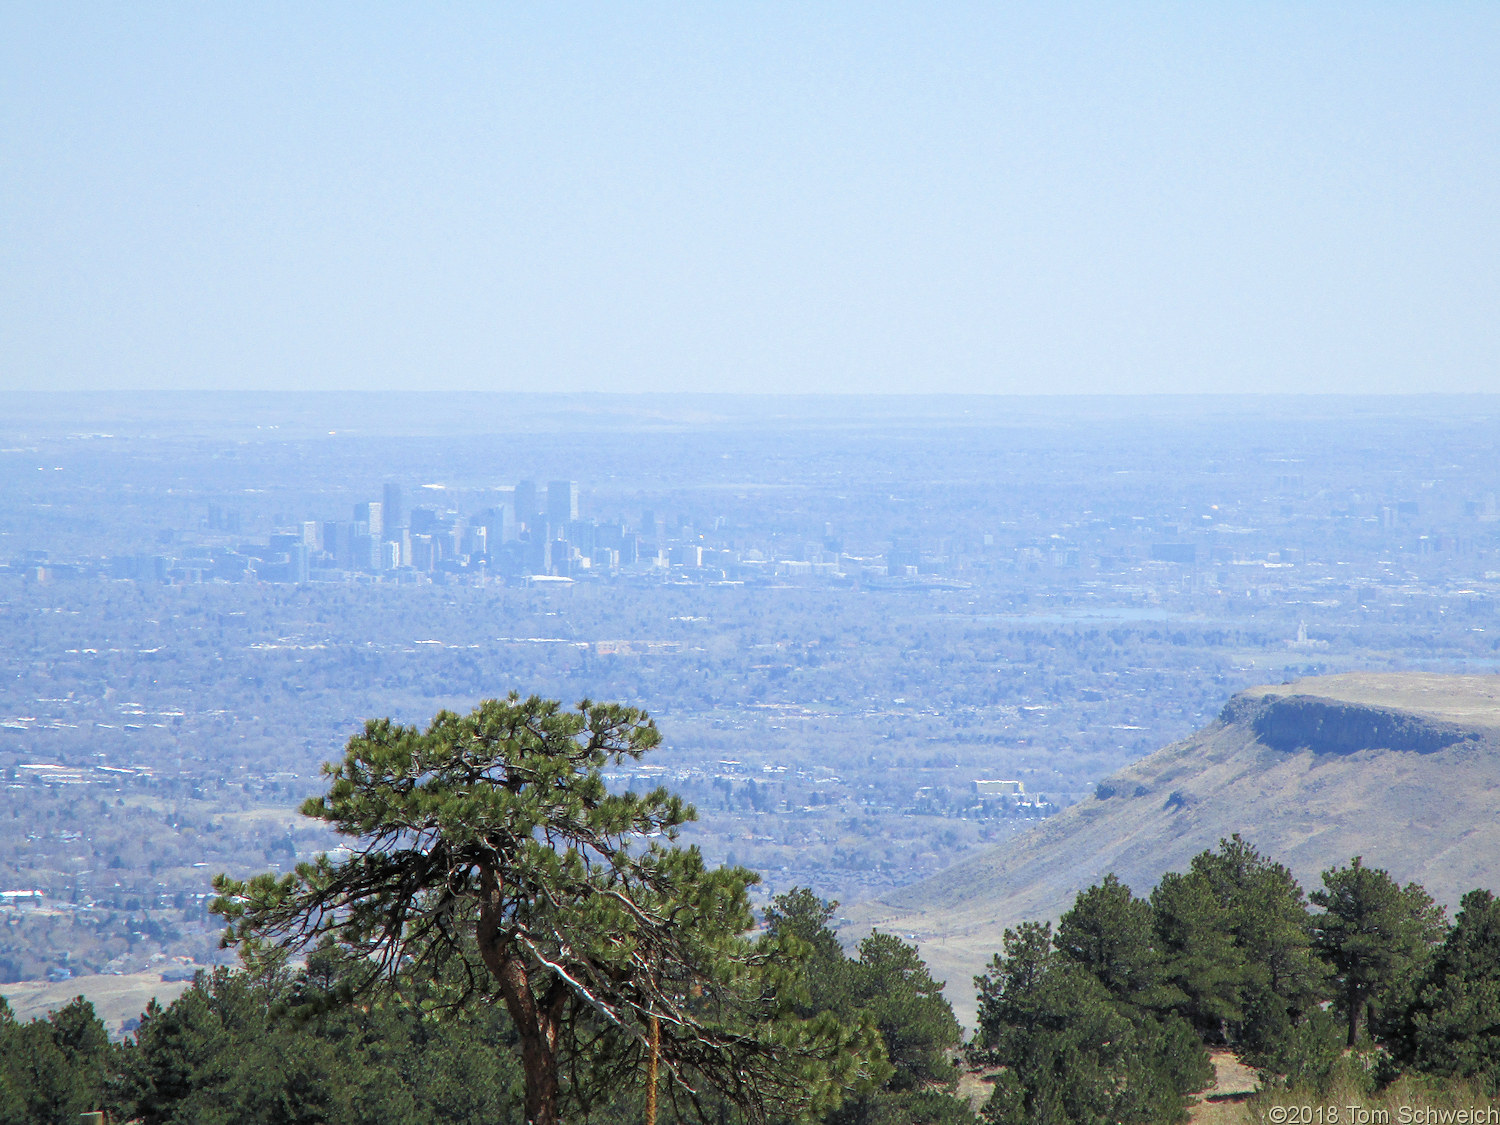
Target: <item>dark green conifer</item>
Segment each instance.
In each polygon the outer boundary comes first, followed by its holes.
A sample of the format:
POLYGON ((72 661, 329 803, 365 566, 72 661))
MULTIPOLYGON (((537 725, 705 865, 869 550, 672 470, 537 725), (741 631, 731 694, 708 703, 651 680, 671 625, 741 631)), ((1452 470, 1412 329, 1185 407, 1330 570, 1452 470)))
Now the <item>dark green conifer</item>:
POLYGON ((1077 895, 1074 906, 1060 918, 1054 942, 1061 954, 1093 975, 1115 999, 1124 1003, 1150 1008, 1163 1006, 1169 998, 1163 991, 1165 964, 1154 940, 1152 911, 1149 902, 1136 897, 1112 872, 1100 883, 1077 895))
POLYGON ((47 1017, 22 1024, 16 1020, 8 1004, 0 997, 0 1125, 76 1125, 82 1113, 101 1108, 106 1074, 113 1050, 91 1004, 80 996, 47 1017))
POLYGON ((1357 1042, 1363 1016, 1378 1009, 1424 968, 1433 946, 1441 938, 1445 929, 1443 911, 1416 882, 1400 887, 1385 870, 1368 868, 1357 855, 1348 867, 1328 869, 1321 874, 1325 887, 1309 896, 1324 912, 1314 917, 1315 944, 1331 965, 1335 984, 1335 1005, 1346 1021, 1346 1044, 1351 1047, 1357 1042))
POLYGON ((979 1030, 973 1060, 979 1066, 1001 1068, 984 1115, 988 1121, 1013 1125, 1025 1122, 1046 1125, 1166 1125, 1185 1118, 1187 1094, 1212 1079, 1206 1053, 1183 1022, 1170 1016, 1162 1021, 1115 1001, 1103 984, 1080 964, 1054 949, 1050 924, 1027 923, 1005 933, 1004 952, 976 982, 980 990, 979 1030))
POLYGON ((1402 1061, 1424 1073, 1463 1078, 1478 1078, 1492 1091, 1500 1089, 1500 902, 1489 890, 1477 889, 1464 896, 1453 926, 1412 989, 1414 996, 1391 1027, 1393 1044, 1402 1061))
POLYGON ((952 1058, 963 1036, 939 982, 934 981, 914 947, 891 935, 873 932, 862 941, 856 958, 846 957, 830 925, 836 904, 821 899, 803 887, 776 897, 766 912, 768 929, 794 935, 815 951, 805 963, 808 1011, 833 1013, 845 1026, 870 1026, 877 1029, 885 1063, 873 1079, 823 1118, 827 1125, 963 1125, 974 1120, 968 1106, 956 1097, 957 1075, 952 1058))

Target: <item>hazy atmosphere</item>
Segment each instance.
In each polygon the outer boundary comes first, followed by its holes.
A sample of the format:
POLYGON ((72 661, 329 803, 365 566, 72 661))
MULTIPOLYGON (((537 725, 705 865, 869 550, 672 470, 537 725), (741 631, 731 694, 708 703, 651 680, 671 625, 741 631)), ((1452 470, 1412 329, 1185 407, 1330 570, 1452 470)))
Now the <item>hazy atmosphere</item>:
POLYGON ((1500 99, 1500 10, 1492 5, 644 5, 254 6, 9 4, 0 13, 0 297, 1 385, 27 389, 107 388, 1022 393, 1491 391, 1500 347, 1500 186, 1494 108, 1500 99))
POLYGON ((1500 4, 48 4, 0 3, 0 1125, 1495 1125, 1500 1108, 1500 4))

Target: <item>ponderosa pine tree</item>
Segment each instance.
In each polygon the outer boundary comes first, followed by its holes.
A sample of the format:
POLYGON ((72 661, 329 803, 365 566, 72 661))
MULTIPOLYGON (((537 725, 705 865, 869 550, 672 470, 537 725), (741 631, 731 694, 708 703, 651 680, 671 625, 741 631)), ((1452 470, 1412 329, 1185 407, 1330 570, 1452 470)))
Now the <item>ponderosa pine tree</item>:
POLYGON ((1089 970, 1054 948, 1049 924, 1026 923, 1004 934, 1004 954, 995 956, 987 973, 975 980, 979 990, 979 1030, 970 1060, 980 1066, 1002 1068, 982 1116, 997 1125, 1168 1125, 1184 1119, 1186 1094, 1207 1084, 1213 1075, 1205 1050, 1184 1021, 1171 1014, 1159 1020, 1132 1006, 1119 1003, 1089 970))
POLYGON ((708 1087, 759 1121, 773 1104, 784 1118, 811 1117, 835 1104, 879 1054, 873 1031, 821 1015, 800 1018, 793 1009, 805 945, 791 936, 747 937, 754 921, 746 892, 757 876, 741 868, 708 869, 697 849, 670 846, 694 811, 668 792, 610 794, 601 775, 605 765, 639 757, 659 744, 657 728, 640 709, 584 701, 572 712, 551 701, 514 695, 485 701, 466 717, 442 711, 425 731, 384 720, 368 722, 339 763, 325 766, 330 790, 301 809, 351 840, 346 858, 325 855, 280 878, 267 873, 242 882, 220 875, 213 909, 230 923, 225 936, 251 966, 332 940, 369 969, 362 987, 390 986, 404 973, 457 982, 450 1003, 503 1002, 514 1026, 525 1080, 525 1114, 530 1125, 557 1125, 566 1091, 562 1078, 608 1059, 616 1080, 643 1075, 646 1052, 656 1050, 669 1095, 691 1104, 708 1087))
POLYGON ((1500 902, 1489 890, 1477 889, 1465 895, 1453 925, 1413 988, 1411 1001, 1393 1021, 1393 1046, 1400 1060, 1424 1073, 1461 1078, 1478 1078, 1491 1090, 1500 1089, 1500 902))
POLYGON ((502 1007, 476 1006, 436 1021, 425 1008, 429 983, 413 978, 400 996, 369 996, 360 1004, 343 1003, 345 983, 361 970, 332 947, 314 951, 301 971, 280 970, 263 979, 221 968, 202 976, 169 1007, 151 1003, 135 1035, 118 1049, 116 1070, 109 1080, 111 1120, 151 1125, 429 1125, 434 1121, 468 1125, 519 1125, 522 1112, 515 1095, 522 1076, 506 1044, 512 1032, 502 1007))
POLYGON ((1167 991, 1178 993, 1178 1009, 1209 1039, 1228 1038, 1254 1050, 1263 1049, 1324 998, 1327 971, 1312 945, 1312 925, 1303 891, 1287 868, 1266 858, 1238 835, 1220 841, 1217 851, 1204 851, 1193 857, 1187 872, 1164 875, 1151 897, 1156 946, 1161 955, 1167 991))
POLYGON ((1246 974, 1244 955, 1235 945, 1230 908, 1220 900, 1207 880, 1191 871, 1187 873, 1169 872, 1163 876, 1151 894, 1150 903, 1157 947, 1163 955, 1166 982, 1178 995, 1177 1009, 1206 1040, 1223 1041, 1229 1027, 1243 1020, 1243 984, 1246 974))
POLYGON ((1191 860, 1190 876, 1203 882, 1221 908, 1237 954, 1241 1045, 1256 1051, 1266 1047, 1326 998, 1327 968, 1313 947, 1312 921, 1304 892, 1288 868, 1267 858, 1237 834, 1221 841, 1217 851, 1204 851, 1191 860))
POLYGON ((1154 940, 1152 911, 1148 901, 1135 897, 1130 889, 1111 872, 1102 882, 1078 894, 1074 906, 1060 918, 1054 941, 1057 951, 1092 974, 1118 1002, 1146 1008, 1169 1007, 1172 997, 1163 990, 1164 962, 1154 940))
POLYGON ((815 952, 804 964, 806 1013, 831 1012, 845 1025, 870 1024, 878 1030, 885 1063, 869 1083, 824 1117, 825 1125, 973 1125, 974 1114, 956 1094, 957 1079, 950 1054, 962 1042, 962 1032, 949 1004, 914 947, 892 935, 873 932, 860 943, 857 957, 847 957, 830 925, 836 904, 822 899, 806 888, 796 888, 773 899, 765 914, 768 930, 795 936, 815 952))
POLYGON ((1442 908, 1416 882, 1400 887, 1385 870, 1365 867, 1358 855, 1348 867, 1328 869, 1321 874, 1325 886, 1308 897, 1325 912, 1314 917, 1315 944, 1331 965, 1336 985, 1335 1005, 1346 1020, 1346 1045, 1355 1045, 1364 1013, 1406 977, 1420 971, 1445 928, 1442 908))
POLYGON ((0 997, 0 1125, 76 1125, 82 1113, 101 1108, 106 1072, 113 1052, 104 1028, 89 1002, 80 996, 47 1016, 24 1023, 18 1022, 8 1004, 0 997))

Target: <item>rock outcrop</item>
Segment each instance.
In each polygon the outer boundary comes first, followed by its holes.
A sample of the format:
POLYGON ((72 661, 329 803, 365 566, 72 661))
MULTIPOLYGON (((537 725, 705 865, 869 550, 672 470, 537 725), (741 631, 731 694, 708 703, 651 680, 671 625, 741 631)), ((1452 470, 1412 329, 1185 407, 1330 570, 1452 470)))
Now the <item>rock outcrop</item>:
POLYGON ((1308 749, 1317 754, 1345 754, 1374 749, 1421 753, 1431 753, 1462 741, 1478 741, 1484 737, 1480 731, 1415 713, 1361 703, 1345 702, 1306 694, 1257 696, 1247 692, 1234 696, 1221 712, 1220 722, 1249 726, 1264 745, 1286 752, 1308 749))

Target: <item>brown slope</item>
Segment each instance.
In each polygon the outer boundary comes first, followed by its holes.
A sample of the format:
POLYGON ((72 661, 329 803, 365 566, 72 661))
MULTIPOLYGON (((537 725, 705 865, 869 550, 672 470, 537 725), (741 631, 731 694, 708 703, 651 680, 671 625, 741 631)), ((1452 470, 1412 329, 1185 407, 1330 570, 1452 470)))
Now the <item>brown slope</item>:
POLYGON ((1023 836, 979 853, 942 873, 845 912, 846 933, 874 927, 915 939, 964 1022, 973 1023, 973 978, 1000 947, 1003 929, 1026 919, 1056 919, 1078 892, 1112 871, 1139 893, 1147 893, 1164 871, 1184 869, 1190 857, 1236 832, 1289 867, 1309 890, 1319 885, 1319 872, 1358 854, 1402 881, 1417 880, 1451 909, 1470 888, 1500 887, 1500 676, 1357 675, 1315 678, 1242 692, 1230 701, 1218 722, 1106 779, 1098 796, 1075 805, 1023 836))

